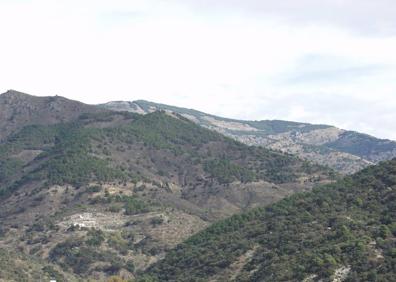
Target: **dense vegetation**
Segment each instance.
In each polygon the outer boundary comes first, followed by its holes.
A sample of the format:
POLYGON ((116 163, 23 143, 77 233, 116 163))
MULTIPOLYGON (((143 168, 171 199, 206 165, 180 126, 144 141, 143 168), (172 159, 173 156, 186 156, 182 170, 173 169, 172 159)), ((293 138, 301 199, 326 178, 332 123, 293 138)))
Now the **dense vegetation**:
POLYGON ((325 144, 330 148, 349 153, 354 154, 363 158, 373 161, 377 161, 378 156, 396 151, 396 143, 392 141, 388 140, 380 140, 371 136, 354 132, 347 131, 340 136, 340 138, 333 142, 325 144))
POLYGON ((240 180, 242 182, 250 182, 255 181, 257 177, 254 171, 250 170, 249 169, 236 164, 234 164, 227 159, 216 159, 214 160, 210 160, 206 162, 204 166, 204 170, 209 173, 212 177, 217 179, 221 183, 229 183, 240 180))
POLYGON ((15 173, 17 171, 21 169, 23 165, 23 163, 22 162, 16 159, 11 159, 13 158, 9 159, 0 160, 0 183, 3 182, 3 183, 10 179, 15 173))
POLYGON ((99 264, 95 269, 99 271, 101 270, 110 275, 117 273, 122 267, 132 272, 134 271, 134 266, 132 261, 127 261, 123 259, 115 253, 110 251, 102 251, 98 248, 103 244, 105 240, 103 232, 95 230, 91 230, 88 234, 86 241, 80 238, 73 238, 58 244, 52 249, 49 255, 49 260, 58 264, 65 270, 70 270, 79 275, 84 275, 90 271, 90 267, 99 264))
POLYGON ((334 184, 318 188, 311 192, 294 195, 266 208, 255 209, 245 214, 237 215, 213 225, 204 231, 192 237, 167 255, 165 259, 149 271, 161 281, 206 281, 211 277, 218 275, 226 280, 225 271, 246 254, 249 250, 253 250, 253 255, 244 262, 242 269, 235 274, 237 281, 300 281, 312 275, 317 280, 329 281, 336 270, 344 267, 349 270, 346 281, 394 281, 396 272, 396 159, 365 170, 334 184))
MULTIPOLYGON (((117 115, 123 115, 129 122, 119 125, 100 128, 89 126, 93 123, 106 122, 111 123, 115 114, 109 113, 84 114, 75 122, 45 126, 34 125, 26 127, 18 133, 10 137, 0 145, 0 181, 3 185, 0 195, 8 195, 19 186, 31 180, 44 180, 47 185, 57 185, 69 184, 79 187, 93 180, 98 181, 124 181, 129 180, 136 181, 141 178, 136 173, 112 164, 111 149, 112 144, 120 144, 119 148, 129 147, 133 144, 142 144, 147 150, 168 151, 175 156, 202 168, 213 179, 219 183, 226 184, 235 181, 250 182, 262 179, 278 183, 295 181, 301 174, 327 170, 321 167, 309 165, 294 157, 261 148, 251 148, 196 125, 180 116, 176 118, 162 112, 157 112, 143 116, 123 113, 117 115), (18 159, 17 154, 25 150, 37 150, 42 151, 35 160, 34 168, 18 159), (98 143, 99 152, 92 146, 94 142, 98 143), (20 173, 25 166, 25 175, 20 173)), ((159 174, 166 173, 159 168, 159 174)), ((332 174, 329 169, 326 174, 332 174)))
POLYGON ((7 141, 0 144, 0 155, 3 156, 0 165, 1 170, 0 175, 0 183, 4 183, 4 188, 0 190, 0 195, 6 196, 23 184, 33 180, 43 180, 49 185, 57 184, 61 185, 65 183, 80 186, 92 179, 96 179, 100 181, 108 181, 114 179, 124 179, 128 176, 122 172, 109 166, 107 161, 89 154, 91 148, 90 143, 92 138, 101 132, 95 129, 84 128, 81 123, 70 123, 68 124, 59 124, 47 127, 45 126, 28 126, 18 133, 10 137, 7 141), (34 166, 30 168, 19 159, 18 160, 17 154, 25 150, 37 150, 42 151, 35 160, 34 166), (26 166, 26 174, 22 174, 22 169, 26 166))
POLYGON ((125 179, 127 176, 120 171, 108 166, 108 161, 99 158, 91 155, 90 152, 91 147, 90 145, 91 139, 101 133, 97 130, 84 128, 78 127, 61 132, 56 138, 55 146, 48 153, 51 157, 49 161, 44 165, 47 171, 47 176, 46 178, 50 184, 72 184, 78 186, 82 185, 93 179, 100 181, 110 181, 114 179, 125 179))
POLYGON ((181 145, 196 146, 200 146, 211 141, 222 140, 222 136, 214 132, 205 129, 194 124, 181 116, 173 117, 165 113, 159 112, 154 112, 154 113, 137 118, 135 122, 131 123, 129 126, 120 128, 122 129, 121 136, 127 137, 126 141, 133 137, 141 141, 148 145, 158 148, 174 148, 181 145))
POLYGON ((91 199, 90 204, 113 204, 109 209, 113 212, 119 212, 121 209, 121 203, 124 210, 125 215, 133 215, 150 211, 150 205, 138 198, 133 196, 117 195, 107 195, 106 192, 104 197, 96 197, 91 199))

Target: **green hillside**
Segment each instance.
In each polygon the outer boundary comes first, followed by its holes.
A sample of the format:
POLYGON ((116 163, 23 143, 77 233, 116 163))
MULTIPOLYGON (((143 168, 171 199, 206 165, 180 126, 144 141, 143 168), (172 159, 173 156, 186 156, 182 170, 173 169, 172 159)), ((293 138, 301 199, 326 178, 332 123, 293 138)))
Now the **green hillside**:
POLYGON ((312 192, 296 194, 266 208, 259 208, 243 214, 234 216, 214 224, 207 229, 193 236, 167 255, 165 259, 150 269, 150 273, 161 281, 317 281, 333 281, 334 276, 344 276, 345 281, 395 281, 396 274, 396 159, 364 170, 337 183, 314 189, 312 192))
MULTIPOLYGON (((45 180, 47 185, 61 184, 69 184, 80 186, 92 181, 135 180, 139 178, 134 171, 127 170, 120 164, 121 160, 112 159, 112 150, 128 152, 123 146, 142 145, 142 150, 154 151, 158 153, 170 153, 174 159, 181 159, 185 162, 192 162, 191 166, 199 166, 213 180, 221 184, 227 184, 234 181, 249 182, 263 180, 276 183, 293 182, 303 175, 327 170, 322 167, 309 164, 289 155, 261 148, 249 147, 219 134, 200 127, 180 116, 176 118, 160 112, 156 112, 145 116, 121 113, 84 114, 77 122, 47 126, 31 125, 13 135, 0 145, 1 168, 0 181, 5 184, 9 182, 14 184, 7 188, 0 189, 0 195, 8 193, 8 190, 16 188, 22 182, 13 182, 23 166, 28 173, 18 181, 45 180), (34 169, 29 170, 29 164, 24 165, 22 160, 17 157, 20 153, 27 150, 38 150, 42 151, 35 160, 34 169), (115 118, 120 116, 125 119, 124 123, 113 123, 115 118), (95 124, 107 122, 107 126, 99 128, 95 124)), ((326 173, 332 174, 329 169, 326 173)), ((157 170, 168 169, 164 167, 157 170)))
POLYGON ((327 144, 327 147, 345 152, 356 155, 369 160, 373 162, 386 158, 392 157, 394 152, 396 152, 396 143, 390 140, 378 139, 374 137, 368 135, 355 132, 351 131, 347 131, 340 135, 340 138, 332 142, 327 144))
MULTIPOLYGON (((308 190, 319 183, 332 181, 336 174, 330 169, 309 163, 291 155, 258 147, 250 147, 197 125, 181 116, 162 112, 140 115, 130 113, 105 112, 84 114, 73 121, 49 125, 29 125, 0 143, 0 219, 2 223, 0 244, 28 256, 56 266, 65 273, 85 279, 103 280, 112 275, 120 274, 131 279, 161 258, 176 245, 215 221, 254 207, 269 204, 295 192, 308 190)), ((30 265, 28 260, 22 265, 30 265)))

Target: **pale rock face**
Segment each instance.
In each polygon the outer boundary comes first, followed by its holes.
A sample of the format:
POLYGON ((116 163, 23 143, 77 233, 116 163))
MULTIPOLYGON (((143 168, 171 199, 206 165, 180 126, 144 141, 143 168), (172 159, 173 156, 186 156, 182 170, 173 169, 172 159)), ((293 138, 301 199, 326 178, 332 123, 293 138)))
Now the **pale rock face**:
POLYGON ((315 274, 311 274, 313 275, 310 275, 303 280, 303 282, 314 282, 317 277, 317 275, 315 274))
POLYGON ((297 132, 288 132, 276 135, 270 135, 269 137, 273 139, 278 140, 289 139, 294 141, 291 142, 295 142, 302 143, 312 145, 322 145, 331 142, 336 141, 339 137, 346 130, 342 130, 335 127, 329 127, 329 128, 313 130, 305 133, 297 132))
POLYGON ((146 114, 146 112, 138 105, 136 103, 123 101, 113 101, 115 102, 110 102, 106 104, 106 106, 108 109, 120 111, 124 111, 136 113, 141 114, 146 114))
POLYGON ((199 119, 192 115, 186 114, 182 114, 182 116, 196 123, 199 123, 199 119))
POLYGON ((209 116, 205 116, 203 119, 207 121, 213 125, 213 126, 230 130, 241 131, 257 131, 259 130, 255 128, 243 123, 237 122, 224 121, 220 120, 214 118, 209 116))
MULTIPOLYGON (((336 269, 335 272, 332 277, 332 282, 344 282, 347 277, 351 269, 349 266, 343 266, 341 267, 336 269)), ((303 280, 303 282, 312 282, 317 281, 317 279, 318 275, 314 274, 313 274, 311 275, 310 275, 303 280)), ((321 279, 320 281, 322 281, 321 279)))
POLYGON ((347 277, 351 269, 349 266, 344 266, 337 269, 336 270, 333 276, 333 278, 332 282, 343 282, 347 277))

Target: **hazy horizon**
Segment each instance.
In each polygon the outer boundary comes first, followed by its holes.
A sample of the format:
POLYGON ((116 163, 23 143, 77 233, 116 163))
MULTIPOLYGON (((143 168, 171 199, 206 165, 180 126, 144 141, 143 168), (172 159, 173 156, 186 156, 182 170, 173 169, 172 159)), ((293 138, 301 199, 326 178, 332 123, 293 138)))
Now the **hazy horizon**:
POLYGON ((311 0, 274 2, 253 0, 239 1, 205 1, 189 0, 103 1, 0 0, 0 34, 2 41, 0 48, 0 93, 13 89, 37 96, 58 95, 91 104, 95 104, 118 100, 131 101, 140 99, 193 109, 229 118, 251 120, 275 119, 334 125, 340 128, 359 131, 383 138, 396 140, 396 60, 396 19, 393 14, 396 9, 396 2, 388 0, 372 1, 315 1, 311 0))

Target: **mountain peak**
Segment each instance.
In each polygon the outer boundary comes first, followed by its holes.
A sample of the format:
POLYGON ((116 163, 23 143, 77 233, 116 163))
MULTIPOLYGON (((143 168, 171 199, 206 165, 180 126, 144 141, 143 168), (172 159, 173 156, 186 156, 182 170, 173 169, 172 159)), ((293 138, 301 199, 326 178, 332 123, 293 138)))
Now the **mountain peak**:
POLYGON ((0 95, 0 140, 28 125, 35 124, 47 125, 69 121, 78 118, 82 113, 106 111, 94 106, 88 105, 59 96, 54 96, 38 97, 14 90, 8 90, 8 91, 0 95))
POLYGON ((30 95, 22 92, 10 89, 11 90, 7 90, 5 93, 1 94, 0 95, 1 98, 15 98, 30 97, 34 97, 30 95))

